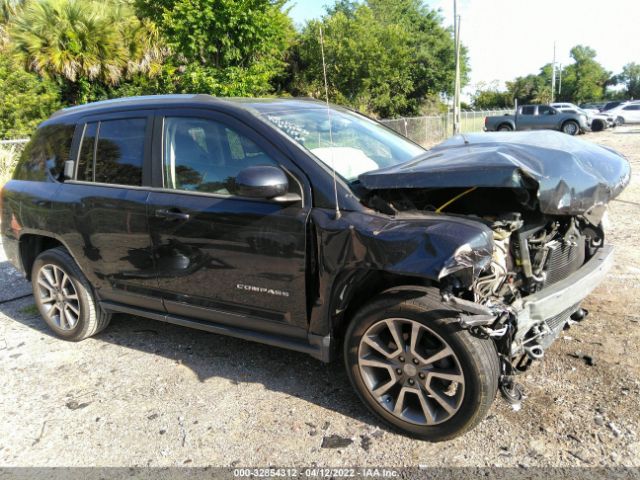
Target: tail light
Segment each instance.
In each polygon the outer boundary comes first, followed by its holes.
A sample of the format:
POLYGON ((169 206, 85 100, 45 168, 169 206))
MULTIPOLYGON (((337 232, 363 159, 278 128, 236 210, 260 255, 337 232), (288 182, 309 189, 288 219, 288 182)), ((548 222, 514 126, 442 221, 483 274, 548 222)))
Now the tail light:
POLYGON ((485 117, 484 120, 484 126, 486 127, 488 123, 488 117, 485 117))

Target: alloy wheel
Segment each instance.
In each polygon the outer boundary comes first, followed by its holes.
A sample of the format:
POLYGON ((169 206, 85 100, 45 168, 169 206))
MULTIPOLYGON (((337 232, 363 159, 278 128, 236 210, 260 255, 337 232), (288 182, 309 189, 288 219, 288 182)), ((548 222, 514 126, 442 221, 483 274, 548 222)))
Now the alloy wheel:
POLYGON ((43 314, 61 330, 72 330, 77 325, 80 318, 80 304, 78 294, 69 276, 59 266, 52 264, 47 264, 40 268, 38 272, 37 278, 39 301, 43 310, 43 314))
POLYGON ((465 381, 459 359, 453 349, 442 337, 420 322, 401 318, 392 318, 379 321, 372 325, 361 338, 358 350, 358 364, 360 373, 371 396, 389 412, 399 419, 418 425, 434 425, 447 421, 457 413, 464 397, 465 381))

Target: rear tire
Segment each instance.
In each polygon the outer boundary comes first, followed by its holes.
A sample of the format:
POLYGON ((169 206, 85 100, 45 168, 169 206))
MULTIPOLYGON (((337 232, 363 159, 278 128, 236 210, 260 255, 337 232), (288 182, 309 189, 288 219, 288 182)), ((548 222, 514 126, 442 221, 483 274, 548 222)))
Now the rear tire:
POLYGON ((567 120, 562 126, 562 131, 566 134, 573 136, 577 135, 580 131, 580 127, 579 127, 578 123, 572 120, 567 120))
POLYGON ((62 247, 58 247, 41 253, 34 262, 32 269, 32 284, 35 302, 45 322, 58 337, 72 341, 79 341, 94 335, 106 328, 111 318, 111 314, 106 313, 99 305, 91 286, 67 250, 62 247))
POLYGON ((508 124, 502 124, 498 127, 497 131, 505 132, 508 131, 513 131, 513 128, 508 124))
POLYGON ((429 289, 427 293, 401 290, 382 294, 359 310, 349 325, 345 335, 344 350, 345 364, 350 381, 363 402, 385 424, 410 436, 429 441, 443 441, 459 436, 474 427, 484 418, 496 395, 500 373, 499 359, 492 339, 476 337, 460 327, 457 320, 458 312, 442 303, 437 290, 429 289))

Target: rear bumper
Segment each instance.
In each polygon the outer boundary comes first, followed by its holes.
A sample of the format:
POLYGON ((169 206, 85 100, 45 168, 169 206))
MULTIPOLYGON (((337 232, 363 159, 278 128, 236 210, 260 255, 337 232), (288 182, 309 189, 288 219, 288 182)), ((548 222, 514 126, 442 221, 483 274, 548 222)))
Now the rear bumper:
POLYGON ((515 340, 521 340, 532 326, 542 321, 546 321, 560 315, 573 313, 566 310, 576 307, 603 281, 613 264, 613 245, 605 245, 587 262, 578 270, 566 278, 534 294, 525 297, 522 304, 516 311, 518 322, 518 329, 515 340))

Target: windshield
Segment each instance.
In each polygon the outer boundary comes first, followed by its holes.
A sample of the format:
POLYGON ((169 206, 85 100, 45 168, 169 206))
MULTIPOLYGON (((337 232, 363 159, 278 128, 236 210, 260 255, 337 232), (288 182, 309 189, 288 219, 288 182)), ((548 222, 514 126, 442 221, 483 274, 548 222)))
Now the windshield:
POLYGON ((332 108, 329 113, 327 109, 314 105, 310 108, 302 107, 288 110, 262 111, 261 115, 294 140, 312 153, 330 168, 335 167, 336 172, 349 182, 355 181, 360 174, 406 162, 424 152, 424 149, 376 122, 356 113, 332 108), (331 121, 331 135, 329 125, 329 117, 331 121))

